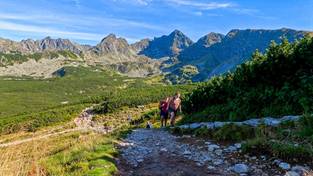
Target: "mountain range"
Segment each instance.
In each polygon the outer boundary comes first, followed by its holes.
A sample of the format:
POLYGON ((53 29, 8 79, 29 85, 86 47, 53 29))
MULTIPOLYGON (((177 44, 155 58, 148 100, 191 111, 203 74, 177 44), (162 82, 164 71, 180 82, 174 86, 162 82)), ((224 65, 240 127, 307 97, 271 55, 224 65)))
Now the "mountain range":
POLYGON ((106 68, 115 70, 123 74, 136 77, 153 75, 158 74, 165 74, 167 79, 175 83, 183 83, 187 79, 195 81, 203 81, 215 75, 219 75, 232 70, 238 65, 248 60, 252 53, 256 50, 264 53, 272 41, 279 43, 283 38, 287 38, 291 43, 307 35, 312 35, 312 32, 282 28, 277 30, 249 29, 244 30, 234 29, 227 33, 226 35, 212 32, 200 38, 198 41, 194 42, 187 36, 179 30, 174 30, 172 33, 151 39, 144 39, 130 45, 125 39, 116 37, 114 34, 110 34, 101 40, 96 46, 82 45, 71 41, 67 39, 54 39, 47 37, 41 40, 35 40, 29 39, 18 42, 7 39, 0 38, 0 75, 5 76, 23 76, 21 75, 50 77, 59 69, 67 65, 79 64, 84 66, 95 65, 100 65, 106 68), (190 70, 194 70, 190 75, 190 70), (189 71, 186 72, 187 67, 189 71), (46 72, 47 69, 51 71, 46 72))

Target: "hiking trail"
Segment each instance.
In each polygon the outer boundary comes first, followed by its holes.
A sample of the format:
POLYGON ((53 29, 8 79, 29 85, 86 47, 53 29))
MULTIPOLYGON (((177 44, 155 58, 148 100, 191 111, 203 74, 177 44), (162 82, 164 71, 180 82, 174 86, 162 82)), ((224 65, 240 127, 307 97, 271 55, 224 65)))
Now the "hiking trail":
POLYGON ((260 176, 285 175, 286 172, 291 173, 295 172, 301 175, 305 173, 305 168, 301 166, 296 166, 292 167, 287 163, 263 156, 258 157, 245 155, 241 153, 241 144, 239 143, 229 145, 225 144, 219 144, 212 141, 185 135, 183 136, 176 136, 163 129, 136 129, 128 135, 129 136, 118 145, 121 153, 121 157, 117 162, 119 170, 119 175, 126 176, 134 175, 157 176, 171 175, 172 176, 198 176, 219 175, 223 176, 242 175, 256 175, 260 176), (285 166, 285 169, 281 168, 285 166))
POLYGON ((113 129, 106 127, 97 124, 92 121, 93 116, 92 107, 91 107, 84 109, 73 121, 76 126, 73 128, 66 128, 62 126, 60 126, 56 128, 41 134, 38 134, 34 133, 34 136, 22 139, 20 139, 8 142, 0 142, 0 148, 13 146, 21 144, 38 140, 46 139, 47 138, 56 136, 67 133, 78 131, 86 131, 91 130, 99 133, 106 134, 113 131, 113 129))

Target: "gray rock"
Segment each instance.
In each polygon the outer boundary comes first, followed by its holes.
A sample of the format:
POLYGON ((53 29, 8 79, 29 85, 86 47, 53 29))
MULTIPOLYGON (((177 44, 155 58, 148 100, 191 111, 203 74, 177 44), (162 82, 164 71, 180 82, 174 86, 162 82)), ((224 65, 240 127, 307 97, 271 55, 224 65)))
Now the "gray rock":
POLYGON ((242 143, 237 143, 233 145, 238 149, 240 149, 242 145, 240 144, 242 143))
POLYGON ((277 126, 281 123, 280 119, 275 119, 271 117, 267 117, 263 119, 265 125, 272 126, 277 126))
POLYGON ((289 170, 291 168, 290 164, 283 162, 282 161, 279 165, 280 168, 285 170, 289 170))
POLYGON ((237 164, 233 166, 232 170, 235 172, 239 174, 246 173, 249 171, 249 167, 245 164, 237 164))
POLYGON ((187 150, 183 152, 183 155, 191 155, 191 152, 187 150))
POLYGON ((208 170, 214 170, 216 168, 213 166, 208 166, 208 168, 207 166, 208 170))
POLYGON ((212 152, 216 149, 219 149, 221 147, 215 144, 210 144, 209 146, 208 144, 208 149, 211 153, 212 152))
POLYGON ((262 155, 261 158, 263 161, 266 160, 266 156, 262 155))
POLYGON ((205 126, 209 129, 214 129, 215 128, 214 123, 215 122, 207 122, 209 123, 205 123, 204 126, 205 126))
POLYGON ((281 122, 288 121, 298 121, 300 118, 300 116, 295 116, 289 115, 291 116, 285 116, 280 119, 281 122))
POLYGON ((277 166, 283 161, 276 159, 273 161, 273 164, 277 165, 277 166))
POLYGON ((144 161, 144 160, 140 158, 141 159, 137 159, 137 162, 140 163, 144 161))
POLYGON ((165 152, 169 151, 165 148, 161 148, 160 151, 165 152))
POLYGON ((182 125, 180 126, 179 127, 179 128, 186 129, 190 128, 189 127, 189 125, 182 125))
POLYGON ((220 159, 218 159, 212 163, 214 164, 212 165, 216 165, 215 166, 223 164, 224 161, 220 159))
POLYGON ((243 124, 251 126, 256 127, 260 124, 261 124, 261 120, 259 119, 249 119, 251 120, 247 120, 241 123, 243 123, 243 124))
POLYGON ((214 128, 219 128, 224 126, 225 125, 231 123, 229 122, 214 122, 214 128))
POLYGON ((291 170, 300 174, 301 175, 308 172, 310 169, 302 166, 296 165, 297 166, 293 166, 291 169, 291 170))
POLYGON ((233 152, 237 151, 237 147, 233 146, 230 146, 224 150, 228 152, 233 152))
POLYGON ((201 127, 201 124, 199 123, 193 123, 191 124, 190 125, 190 129, 196 129, 201 127))
POLYGON ((222 155, 223 151, 224 150, 218 149, 216 151, 215 149, 215 154, 218 155, 222 155))
POLYGON ((289 171, 284 175, 287 176, 300 176, 300 174, 294 171, 289 171))

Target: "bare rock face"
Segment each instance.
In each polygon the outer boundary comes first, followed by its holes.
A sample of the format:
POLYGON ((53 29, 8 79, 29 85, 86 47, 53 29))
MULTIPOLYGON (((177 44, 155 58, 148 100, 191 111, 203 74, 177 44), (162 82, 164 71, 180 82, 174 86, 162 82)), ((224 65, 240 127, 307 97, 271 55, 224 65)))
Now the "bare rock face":
POLYGON ((0 39, 0 52, 8 53, 9 52, 13 51, 17 51, 23 54, 27 54, 39 52, 50 51, 57 51, 68 50, 76 54, 80 54, 82 51, 81 47, 79 45, 74 43, 67 39, 63 39, 59 38, 57 39, 53 39, 49 37, 47 37, 41 40, 35 40, 37 41, 30 39, 20 41, 22 42, 17 42, 6 39, 0 39))
POLYGON ((143 39, 138 42, 133 43, 135 44, 131 44, 131 46, 136 52, 137 53, 138 53, 147 48, 149 44, 149 42, 152 40, 148 39, 143 39))
POLYGON ((223 34, 215 33, 212 32, 208 34, 199 39, 198 41, 183 51, 181 53, 178 57, 180 58, 178 59, 182 61, 193 60, 198 59, 206 55, 209 51, 210 50, 209 47, 217 43, 220 43, 225 36, 223 34))
POLYGON ((190 39, 180 31, 176 30, 171 33, 172 34, 161 36, 163 37, 155 38, 149 42, 149 44, 145 49, 140 52, 139 53, 155 59, 159 59, 163 57, 173 57, 178 56, 179 53, 183 50, 187 48, 194 43, 191 39, 190 39))
POLYGON ((98 54, 106 54, 110 53, 119 54, 128 54, 130 51, 130 47, 126 40, 122 38, 118 38, 113 34, 111 34, 109 35, 101 40, 102 41, 91 50, 95 51, 98 54))
POLYGON ((86 52, 85 53, 86 58, 85 58, 88 62, 106 64, 119 64, 120 68, 122 64, 126 64, 130 62, 133 63, 148 63, 151 59, 145 56, 141 56, 137 54, 136 49, 135 51, 134 46, 129 45, 127 41, 123 38, 119 38, 117 37, 113 34, 109 34, 109 35, 102 39, 100 43, 90 49, 86 52))
POLYGON ((37 41, 35 42, 38 46, 39 50, 43 51, 48 50, 68 50, 73 52, 74 53, 79 54, 81 51, 80 47, 76 44, 72 43, 70 40, 66 39, 59 39, 61 38, 56 39, 52 39, 49 37, 47 37, 42 40, 37 41))

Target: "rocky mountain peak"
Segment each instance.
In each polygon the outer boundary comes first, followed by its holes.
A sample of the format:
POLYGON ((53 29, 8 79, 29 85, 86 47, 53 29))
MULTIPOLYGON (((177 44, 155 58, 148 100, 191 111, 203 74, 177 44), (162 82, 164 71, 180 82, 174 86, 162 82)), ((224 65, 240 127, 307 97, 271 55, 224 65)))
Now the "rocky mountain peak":
POLYGON ((214 44, 217 43, 221 42, 224 37, 224 35, 222 34, 212 32, 204 36, 197 41, 198 44, 206 47, 209 47, 214 44))
POLYGON ((153 58, 158 59, 164 57, 174 57, 178 55, 181 51, 187 48, 194 43, 193 42, 193 41, 180 31, 179 30, 175 30, 168 35, 164 35, 160 37, 155 38, 151 41, 149 43, 147 47, 139 53, 147 56, 153 58))
POLYGON ((98 45, 93 48, 94 51, 99 54, 116 53, 126 53, 130 50, 130 46, 127 41, 126 39, 122 38, 117 38, 115 34, 109 34, 108 36, 104 37, 98 45))
POLYGON ((131 47, 136 51, 136 53, 142 52, 141 51, 148 47, 150 41, 151 41, 150 39, 146 38, 147 39, 143 39, 139 41, 132 44, 131 43, 131 47))
POLYGON ((175 29, 174 31, 169 34, 169 36, 173 36, 177 37, 182 36, 186 36, 183 34, 184 33, 179 30, 175 29))

